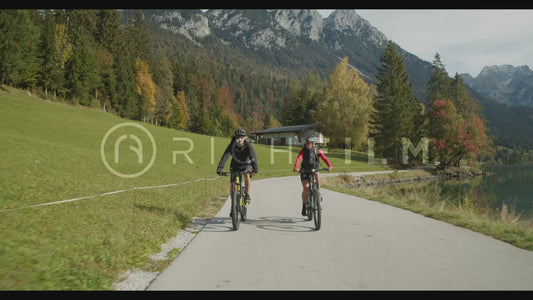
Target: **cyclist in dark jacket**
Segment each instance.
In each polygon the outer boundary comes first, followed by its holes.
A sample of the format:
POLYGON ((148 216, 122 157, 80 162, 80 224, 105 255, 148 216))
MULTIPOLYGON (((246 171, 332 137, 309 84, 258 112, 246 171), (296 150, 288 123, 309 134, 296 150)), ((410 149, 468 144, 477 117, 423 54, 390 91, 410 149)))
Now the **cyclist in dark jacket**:
MULTIPOLYGON (((235 171, 249 171, 255 174, 258 172, 258 167, 256 154, 251 144, 246 140, 247 134, 244 129, 237 129, 234 136, 222 156, 217 168, 217 174, 221 175, 223 171, 222 171, 229 157, 233 156, 230 164, 230 170, 235 171)), ((251 200, 249 191, 251 186, 250 173, 246 173, 244 177, 245 179, 245 187, 246 199, 249 203, 251 200)))
MULTIPOLYGON (((319 160, 320 158, 325 162, 331 172, 333 168, 330 162, 322 150, 316 148, 317 139, 315 135, 306 138, 306 144, 300 151, 297 157, 294 167, 294 172, 300 172, 300 169, 298 169, 300 162, 302 163, 301 168, 303 170, 319 169, 319 160)), ((305 205, 307 201, 309 186, 311 179, 311 175, 307 172, 303 171, 300 176, 303 189, 302 196, 302 215, 307 216, 305 209, 305 205)), ((317 184, 321 183, 320 182, 319 172, 315 172, 317 184)))

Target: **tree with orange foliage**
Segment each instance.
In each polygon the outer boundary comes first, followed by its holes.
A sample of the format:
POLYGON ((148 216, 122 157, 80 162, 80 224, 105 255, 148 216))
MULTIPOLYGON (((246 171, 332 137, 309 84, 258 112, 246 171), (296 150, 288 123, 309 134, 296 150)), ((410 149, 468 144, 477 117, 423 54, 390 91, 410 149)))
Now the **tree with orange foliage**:
POLYGON ((137 58, 135 62, 136 80, 136 91, 140 98, 140 104, 143 116, 142 115, 143 122, 146 122, 149 117, 151 122, 152 120, 155 106, 156 90, 157 92, 156 86, 152 79, 152 76, 149 71, 149 67, 147 63, 138 58, 137 58))
POLYGON ((488 144, 489 140, 486 134, 486 129, 482 121, 478 115, 473 114, 467 118, 457 112, 457 109, 451 100, 445 100, 439 99, 434 101, 427 113, 429 120, 429 132, 432 137, 431 142, 438 152, 439 168, 443 169, 448 165, 459 166, 461 159, 468 157, 475 159, 481 152, 484 146, 488 144))

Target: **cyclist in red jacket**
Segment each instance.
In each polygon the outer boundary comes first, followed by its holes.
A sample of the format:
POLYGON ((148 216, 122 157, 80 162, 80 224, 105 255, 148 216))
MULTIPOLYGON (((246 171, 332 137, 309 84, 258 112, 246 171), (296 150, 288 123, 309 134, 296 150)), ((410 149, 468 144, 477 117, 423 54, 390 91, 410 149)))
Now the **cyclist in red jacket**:
MULTIPOLYGON (((301 149, 297 157, 294 167, 294 172, 300 172, 300 169, 298 169, 300 162, 302 163, 301 168, 303 170, 319 169, 319 157, 325 162, 331 172, 333 168, 330 162, 324 153, 321 149, 317 149, 316 145, 317 141, 317 137, 313 135, 306 138, 306 142, 305 146, 301 149)), ((307 201, 307 196, 311 179, 310 174, 305 172, 301 172, 300 176, 303 189, 302 196, 302 216, 307 216, 305 209, 305 205, 307 201)), ((318 185, 320 182, 319 172, 317 171, 315 175, 318 185)))

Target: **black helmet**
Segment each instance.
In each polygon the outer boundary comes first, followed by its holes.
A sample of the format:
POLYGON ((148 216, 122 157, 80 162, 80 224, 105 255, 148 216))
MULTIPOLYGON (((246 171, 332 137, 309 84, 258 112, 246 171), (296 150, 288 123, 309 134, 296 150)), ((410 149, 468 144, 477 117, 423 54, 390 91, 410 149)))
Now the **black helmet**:
POLYGON ((247 134, 245 130, 243 129, 237 129, 235 132, 235 136, 247 136, 247 134))

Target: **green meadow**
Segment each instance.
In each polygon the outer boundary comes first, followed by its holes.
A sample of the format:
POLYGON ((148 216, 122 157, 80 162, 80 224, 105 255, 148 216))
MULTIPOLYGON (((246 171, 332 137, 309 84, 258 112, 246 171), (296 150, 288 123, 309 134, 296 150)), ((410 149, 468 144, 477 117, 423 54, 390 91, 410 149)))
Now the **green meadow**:
MULTIPOLYGON (((229 192, 229 178, 216 176, 216 165, 231 138, 205 136, 123 119, 102 111, 58 102, 45 101, 26 92, 8 87, 0 92, 0 152, 2 156, 0 167, 0 284, 0 290, 109 290, 125 271, 137 268, 151 270, 164 268, 165 264, 156 266, 148 257, 160 251, 160 245, 166 242, 195 217, 209 218, 217 212, 226 200, 229 192)), ((259 165, 259 173, 253 179, 282 176, 293 176, 292 167, 298 153, 299 147, 273 147, 255 144, 259 165)), ((328 156, 337 172, 381 170, 382 166, 368 164, 365 153, 347 152, 342 149, 329 149, 328 156)))

